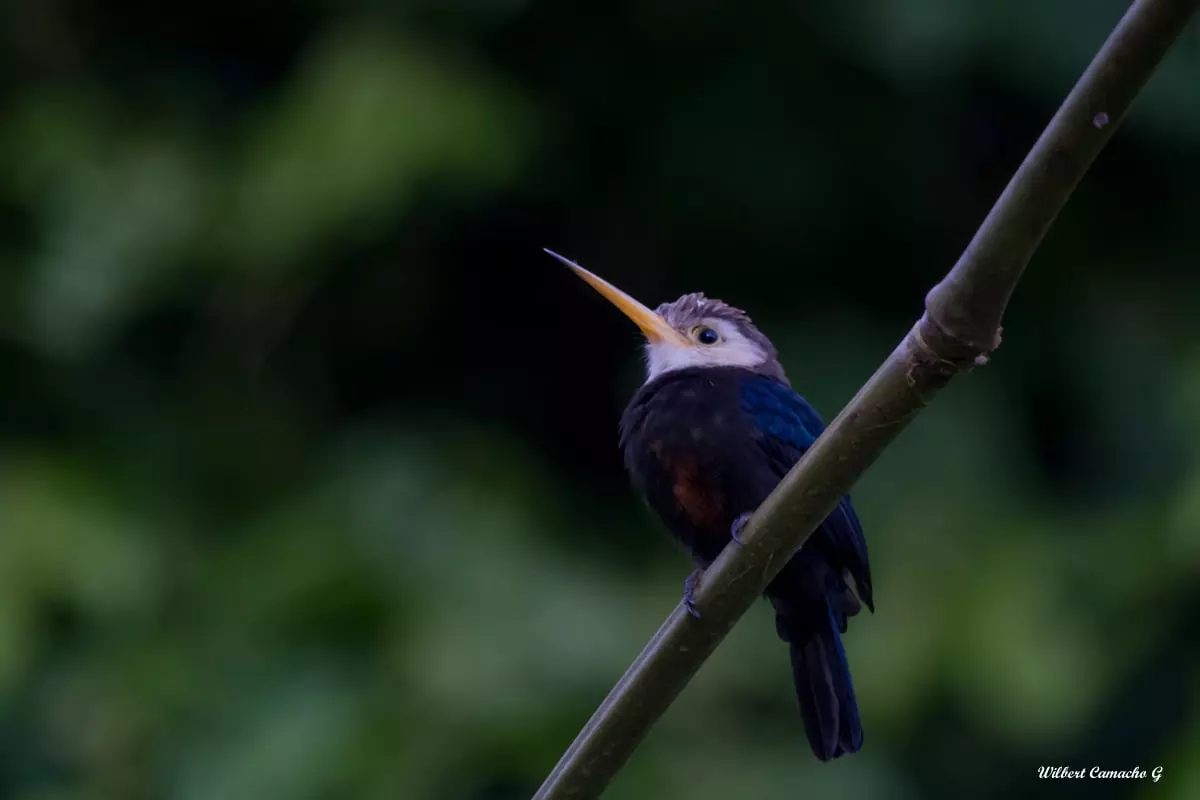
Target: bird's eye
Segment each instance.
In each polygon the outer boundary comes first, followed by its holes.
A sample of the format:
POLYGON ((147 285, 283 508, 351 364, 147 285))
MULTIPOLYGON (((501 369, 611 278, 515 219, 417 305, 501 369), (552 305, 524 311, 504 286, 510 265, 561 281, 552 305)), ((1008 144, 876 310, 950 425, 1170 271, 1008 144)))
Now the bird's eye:
POLYGON ((715 345, 720 339, 719 334, 711 328, 700 326, 695 329, 693 333, 698 342, 705 345, 715 345))

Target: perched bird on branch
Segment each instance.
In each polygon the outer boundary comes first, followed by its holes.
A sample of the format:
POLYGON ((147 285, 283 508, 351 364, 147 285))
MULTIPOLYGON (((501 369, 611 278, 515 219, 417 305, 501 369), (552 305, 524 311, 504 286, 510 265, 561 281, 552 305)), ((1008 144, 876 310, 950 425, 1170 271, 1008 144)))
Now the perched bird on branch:
MULTIPOLYGON (((773 346, 743 311, 701 294, 688 294, 653 310, 568 259, 548 251, 609 300, 640 328, 646 339, 647 378, 621 417, 620 437, 625 463, 634 483, 674 536, 689 549, 698 568, 685 581, 685 605, 698 617, 692 597, 699 578, 731 539, 738 543, 745 522, 825 428, 817 412, 791 388, 773 346)), ((817 758, 824 761, 861 749, 863 734, 849 668, 840 635, 864 604, 874 611, 866 542, 848 494, 771 582, 765 593, 775 609, 777 634, 789 645, 794 681, 807 737, 817 758)))

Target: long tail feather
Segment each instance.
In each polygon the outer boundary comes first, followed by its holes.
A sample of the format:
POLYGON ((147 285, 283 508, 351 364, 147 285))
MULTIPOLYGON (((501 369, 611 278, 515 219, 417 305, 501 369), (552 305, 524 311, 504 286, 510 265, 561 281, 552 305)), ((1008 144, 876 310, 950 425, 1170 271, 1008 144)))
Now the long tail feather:
POLYGON ((863 734, 848 663, 842 644, 833 608, 827 602, 824 616, 804 619, 795 614, 777 614, 777 631, 789 645, 794 680, 805 730, 814 754, 823 762, 857 751, 862 747, 863 734))

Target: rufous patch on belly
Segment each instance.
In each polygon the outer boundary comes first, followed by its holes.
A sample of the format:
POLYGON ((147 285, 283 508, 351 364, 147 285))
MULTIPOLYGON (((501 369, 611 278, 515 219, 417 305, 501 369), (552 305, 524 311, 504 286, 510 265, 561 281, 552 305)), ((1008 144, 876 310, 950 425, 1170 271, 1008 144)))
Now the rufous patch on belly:
POLYGON ((676 459, 672 465, 674 477, 672 489, 676 502, 692 524, 700 529, 718 526, 724 511, 724 498, 721 493, 713 490, 703 478, 694 460, 690 459, 676 459))

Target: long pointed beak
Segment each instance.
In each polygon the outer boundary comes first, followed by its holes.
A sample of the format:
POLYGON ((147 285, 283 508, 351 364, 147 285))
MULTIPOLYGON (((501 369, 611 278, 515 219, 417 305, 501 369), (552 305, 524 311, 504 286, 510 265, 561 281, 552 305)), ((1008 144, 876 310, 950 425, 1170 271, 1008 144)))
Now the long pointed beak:
POLYGON ((568 267, 593 288, 612 303, 638 326, 648 341, 652 343, 667 342, 686 347, 690 342, 652 310, 616 287, 570 260, 546 248, 547 253, 568 267))

